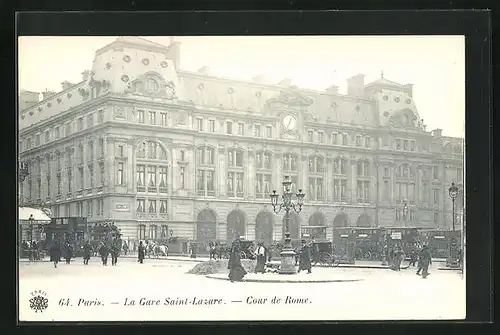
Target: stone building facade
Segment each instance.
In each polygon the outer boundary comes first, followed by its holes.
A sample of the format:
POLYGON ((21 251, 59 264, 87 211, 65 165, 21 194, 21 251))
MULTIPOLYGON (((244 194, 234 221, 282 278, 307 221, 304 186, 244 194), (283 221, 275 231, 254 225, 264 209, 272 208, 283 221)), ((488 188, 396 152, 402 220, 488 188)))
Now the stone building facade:
MULTIPOLYGON (((30 173, 19 189, 21 204, 42 203, 51 207, 54 216, 87 216, 89 223, 113 219, 127 238, 158 238, 170 235, 196 240, 231 240, 236 233, 251 239, 278 240, 283 237, 283 213, 273 214, 269 194, 274 189, 282 192, 281 182, 286 174, 292 178, 294 190, 302 188, 306 194, 303 211, 291 217, 291 238, 298 237, 302 225, 327 226, 327 239, 332 237, 334 226, 405 226, 450 229, 452 213, 448 189, 452 181, 463 187, 463 139, 442 136, 441 129, 427 131, 412 99, 412 84, 403 85, 382 78, 366 85, 362 74, 348 79, 348 92, 343 96, 334 85, 322 92, 294 87, 288 79, 276 84, 265 83, 260 76, 247 81, 216 77, 206 67, 192 73, 180 69, 180 43, 173 41, 168 47, 139 38, 122 37, 97 51, 91 70, 83 73, 82 81, 75 84, 63 81, 61 93, 43 92, 43 101, 33 101, 33 92, 20 92, 19 143, 20 160, 29 163, 30 173), (404 218, 401 211, 406 200, 408 213, 404 218)), ((456 209, 464 208, 460 196, 456 209)))

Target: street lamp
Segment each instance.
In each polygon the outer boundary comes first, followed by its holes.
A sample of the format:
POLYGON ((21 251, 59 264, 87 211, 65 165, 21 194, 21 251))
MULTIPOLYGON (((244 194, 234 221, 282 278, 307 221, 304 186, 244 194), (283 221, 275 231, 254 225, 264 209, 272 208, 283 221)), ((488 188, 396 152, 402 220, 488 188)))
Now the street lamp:
POLYGON ((20 182, 24 182, 25 178, 29 175, 29 168, 27 163, 25 162, 20 162, 19 165, 19 169, 18 174, 19 172, 19 178, 20 182))
POLYGON ((174 232, 173 229, 170 229, 169 232, 171 237, 172 237, 174 232))
POLYGON ((30 216, 28 220, 30 228, 30 237, 29 252, 29 256, 30 260, 34 258, 33 251, 34 251, 33 246, 33 229, 34 219, 33 214, 30 214, 30 216))
POLYGON ((296 196, 296 203, 292 203, 292 195, 291 186, 292 182, 287 175, 282 183, 283 187, 282 203, 278 203, 279 194, 274 190, 270 196, 271 198, 271 203, 273 207, 273 211, 277 214, 283 209, 285 210, 285 241, 283 249, 280 254, 281 261, 280 274, 296 274, 295 261, 295 253, 291 244, 289 224, 290 219, 289 215, 292 208, 297 214, 302 210, 303 202, 305 195, 300 188, 296 196))
POLYGON ((449 195, 452 200, 452 214, 453 212, 452 221, 452 230, 455 231, 455 200, 457 196, 459 190, 457 186, 456 186, 454 182, 453 181, 449 189, 449 195))
POLYGON ((454 251, 453 248, 455 247, 456 249, 455 235, 454 237, 455 227, 455 200, 458 194, 459 189, 458 188, 454 182, 452 182, 452 183, 448 191, 449 191, 449 195, 452 200, 452 232, 449 245, 449 255, 448 264, 451 268, 451 266, 456 266, 455 259, 457 258, 453 256, 454 251))

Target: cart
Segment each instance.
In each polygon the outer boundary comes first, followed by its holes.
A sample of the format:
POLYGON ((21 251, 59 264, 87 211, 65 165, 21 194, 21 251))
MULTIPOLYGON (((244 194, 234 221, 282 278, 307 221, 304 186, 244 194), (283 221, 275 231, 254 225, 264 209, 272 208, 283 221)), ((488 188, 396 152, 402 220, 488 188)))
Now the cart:
POLYGON ((311 246, 312 252, 312 265, 315 266, 319 264, 322 266, 326 266, 337 267, 340 263, 340 258, 335 255, 335 251, 333 243, 330 241, 322 241, 318 242, 312 242, 311 246))

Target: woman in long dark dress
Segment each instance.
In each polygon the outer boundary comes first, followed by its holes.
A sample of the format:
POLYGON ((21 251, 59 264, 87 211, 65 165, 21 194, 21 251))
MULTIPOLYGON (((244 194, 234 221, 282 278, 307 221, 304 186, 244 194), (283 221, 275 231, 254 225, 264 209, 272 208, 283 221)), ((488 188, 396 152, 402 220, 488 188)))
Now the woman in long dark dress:
POLYGON ((298 273, 302 270, 307 270, 309 274, 310 273, 311 273, 312 264, 311 263, 311 253, 309 245, 307 244, 305 240, 302 240, 302 246, 299 252, 299 266, 298 273))
POLYGON ((73 256, 73 248, 72 246, 68 241, 65 246, 65 259, 67 264, 70 264, 71 260, 73 256))
POLYGON ((87 240, 83 246, 83 257, 84 265, 88 265, 92 252, 92 247, 89 241, 87 240))
POLYGON ((50 261, 54 263, 54 267, 57 268, 57 265, 61 258, 61 247, 58 241, 55 241, 50 248, 49 252, 50 254, 50 261))
POLYGON ((142 241, 139 242, 138 251, 138 262, 142 264, 144 260, 145 256, 145 247, 142 241))
POLYGON ((238 281, 242 281, 243 277, 247 274, 246 270, 243 267, 241 263, 240 252, 240 243, 236 242, 234 242, 232 247, 230 256, 228 264, 228 269, 230 269, 229 276, 229 278, 231 282, 238 281))

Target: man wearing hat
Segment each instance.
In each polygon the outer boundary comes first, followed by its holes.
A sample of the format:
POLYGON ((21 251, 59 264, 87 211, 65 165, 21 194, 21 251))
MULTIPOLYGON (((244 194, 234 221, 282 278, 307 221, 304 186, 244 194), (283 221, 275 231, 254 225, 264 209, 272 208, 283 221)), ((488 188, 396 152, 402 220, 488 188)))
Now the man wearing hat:
POLYGON ((300 248, 299 255, 299 266, 298 273, 302 270, 307 270, 309 274, 310 272, 311 274, 311 266, 312 268, 311 261, 311 253, 309 245, 305 242, 307 241, 303 239, 302 242, 302 247, 300 248))
POLYGON ((429 272, 428 273, 428 268, 432 263, 432 259, 431 254, 429 248, 427 244, 424 244, 422 248, 419 253, 419 260, 418 265, 419 267, 417 271, 417 275, 420 275, 420 271, 422 271, 422 278, 425 278, 424 279, 428 276, 429 272))

